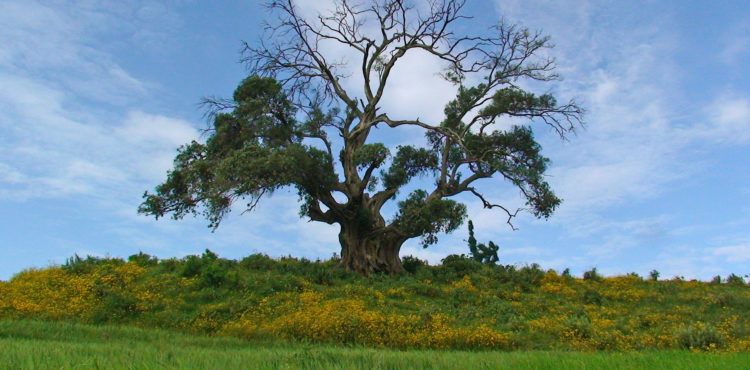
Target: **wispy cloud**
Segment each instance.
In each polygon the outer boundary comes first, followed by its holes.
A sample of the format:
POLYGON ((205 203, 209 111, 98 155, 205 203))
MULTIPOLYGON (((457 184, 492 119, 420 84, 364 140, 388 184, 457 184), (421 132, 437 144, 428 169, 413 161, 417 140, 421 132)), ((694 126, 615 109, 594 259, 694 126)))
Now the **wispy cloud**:
POLYGON ((745 262, 750 261, 750 243, 746 243, 744 244, 732 245, 728 246, 718 247, 713 249, 713 255, 721 258, 728 262, 745 262))
POLYGON ((0 160, 4 173, 0 194, 5 199, 21 200, 37 197, 58 197, 76 194, 105 198, 116 197, 122 190, 145 180, 153 181, 167 169, 177 146, 197 136, 197 131, 186 121, 157 114, 150 114, 133 107, 148 98, 148 90, 153 84, 135 77, 117 62, 108 38, 114 35, 135 37, 130 32, 137 26, 153 29, 147 21, 162 22, 169 26, 168 13, 156 11, 149 5, 120 5, 103 2, 85 2, 64 4, 18 1, 0 3, 0 18, 6 30, 0 34, 0 108, 0 160))

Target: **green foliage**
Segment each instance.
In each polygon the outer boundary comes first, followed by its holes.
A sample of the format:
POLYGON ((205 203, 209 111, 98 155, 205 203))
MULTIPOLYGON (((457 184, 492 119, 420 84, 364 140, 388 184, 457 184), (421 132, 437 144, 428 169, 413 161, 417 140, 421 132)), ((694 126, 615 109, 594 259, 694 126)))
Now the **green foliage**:
POLYGON ((414 177, 427 172, 437 170, 437 166, 438 160, 435 152, 427 149, 410 146, 398 146, 397 153, 393 159, 390 168, 381 174, 383 183, 386 189, 398 189, 409 182, 414 177))
POLYGON ((198 278, 202 286, 207 287, 218 287, 228 281, 230 275, 228 270, 234 263, 225 259, 221 259, 213 252, 207 249, 201 256, 190 255, 185 258, 180 270, 179 275, 188 278, 198 278))
POLYGON ((649 277, 651 281, 658 281, 660 275, 659 271, 655 270, 653 270, 649 273, 649 277))
POLYGON ((98 324, 109 323, 117 323, 128 322, 137 316, 137 302, 136 298, 126 292, 118 291, 110 291, 102 289, 97 292, 100 297, 101 304, 97 308, 92 314, 90 321, 98 324))
POLYGON ((128 262, 133 262, 143 267, 155 266, 159 263, 158 258, 154 257, 142 252, 137 253, 139 254, 135 254, 128 257, 128 262))
POLYGON ((586 290, 583 295, 582 300, 584 304, 597 305, 601 306, 603 301, 603 298, 601 294, 596 290, 590 289, 591 290, 586 290))
POLYGON ((686 327, 679 331, 677 337, 680 347, 685 349, 710 350, 721 348, 724 346, 724 340, 716 329, 712 326, 700 323, 686 327))
MULTIPOLYGON (((170 213, 174 219, 201 214, 209 221, 209 227, 216 228, 237 200, 246 200, 248 209, 253 209, 261 197, 287 186, 297 187, 302 203, 300 214, 320 221, 356 224, 363 234, 371 231, 378 217, 382 203, 394 197, 398 190, 417 176, 440 173, 439 189, 429 194, 425 189, 415 190, 398 203, 398 213, 389 226, 408 238, 421 237, 423 247, 435 244, 439 233, 450 233, 461 225, 467 212, 464 205, 446 198, 475 188, 469 186, 474 180, 500 174, 520 189, 528 207, 537 217, 549 217, 560 202, 543 179, 548 163, 528 126, 518 126, 506 131, 471 131, 461 119, 485 92, 485 86, 460 87, 457 98, 445 107, 446 118, 441 126, 449 131, 428 130, 427 136, 431 147, 399 146, 388 168, 380 173, 386 199, 367 207, 355 201, 337 205, 331 194, 335 191, 352 191, 339 182, 324 126, 332 126, 339 112, 334 109, 326 113, 315 105, 307 114, 307 122, 298 120, 297 110, 279 82, 271 78, 251 76, 241 82, 234 93, 230 111, 220 111, 214 116, 213 129, 204 144, 194 141, 180 148, 165 182, 157 186, 153 194, 146 192, 138 212, 161 217, 170 213), (326 145, 328 152, 303 143, 304 138, 322 139, 326 145), (337 207, 336 212, 323 213, 320 206, 322 200, 328 208, 337 207), (460 181, 465 173, 471 176, 467 181, 460 181), (458 170, 465 164, 469 172, 458 170)), ((485 118, 493 119, 500 115, 527 114, 551 109, 557 102, 549 95, 536 96, 514 88, 499 90, 480 114, 485 118)), ((366 171, 363 180, 369 192, 377 188, 378 179, 371 177, 374 170, 382 166, 390 156, 390 150, 381 143, 359 142, 341 151, 340 162, 353 164, 359 171, 366 171)), ((496 263, 498 247, 493 243, 473 245, 472 256, 485 263, 496 263)), ((226 278, 220 267, 211 265, 203 276, 207 285, 221 284, 226 278)), ((202 261, 190 260, 182 272, 185 277, 197 276, 202 268, 202 261)), ((360 194, 346 194, 349 199, 360 199, 360 194)), ((344 179, 352 183, 360 179, 344 179)), ((155 263, 144 260, 139 263, 155 263)))
POLYGON ((123 262, 120 260, 108 258, 102 258, 88 255, 84 258, 82 258, 76 254, 71 257, 67 258, 65 262, 61 267, 64 270, 76 274, 85 274, 89 273, 99 266, 109 264, 119 264, 123 262))
POLYGON ((744 279, 740 276, 733 273, 729 275, 726 279, 726 283, 732 285, 744 285, 746 284, 744 279))
POLYGON ((249 199, 249 209, 260 196, 285 186, 295 186, 306 194, 314 196, 331 189, 337 179, 332 166, 332 159, 327 153, 301 142, 303 137, 311 127, 295 120, 296 111, 286 97, 280 85, 273 79, 251 76, 242 82, 234 94, 235 107, 231 113, 220 113, 215 116, 213 133, 204 144, 193 142, 180 148, 175 159, 174 168, 168 175, 166 182, 156 187, 156 194, 145 193, 139 212, 160 217, 170 212, 176 220, 188 214, 198 215, 198 206, 203 205, 202 215, 210 221, 209 227, 216 228, 236 199, 249 199))
POLYGON ((549 218, 561 201, 552 191, 544 176, 549 160, 541 154, 541 147, 535 140, 531 128, 524 126, 516 126, 508 131, 498 131, 477 134, 470 132, 466 132, 464 139, 468 152, 464 157, 471 158, 482 158, 477 163, 478 174, 501 173, 503 177, 511 182, 520 189, 530 210, 538 218, 549 218))
POLYGON ((423 267, 428 265, 427 262, 416 257, 409 255, 401 258, 402 265, 405 271, 409 273, 413 274, 423 267))
POLYGON ((474 227, 472 222, 470 219, 468 222, 469 237, 467 242, 470 250, 470 254, 472 258, 484 264, 494 264, 498 261, 498 257, 497 253, 499 248, 491 240, 487 246, 483 243, 478 244, 476 239, 474 236, 474 227))
POLYGON ((256 254, 252 254, 242 259, 239 264, 242 268, 261 271, 270 271, 276 266, 277 261, 266 255, 257 253, 256 254))
POLYGON ((683 281, 646 282, 631 275, 586 280, 543 269, 538 265, 519 266, 483 264, 466 255, 451 255, 434 267, 414 257, 403 258, 408 273, 394 276, 379 274, 368 279, 337 267, 339 260, 314 261, 288 257, 273 259, 258 253, 238 261, 227 260, 208 250, 200 255, 157 260, 141 255, 126 262, 119 259, 103 259, 74 271, 61 267, 24 271, 7 282, 0 282, 0 319, 41 318, 83 322, 129 324, 216 335, 234 335, 254 340, 281 339, 332 343, 339 339, 370 346, 450 348, 492 348, 586 350, 604 349, 624 351, 646 349, 683 348, 736 351, 750 351, 749 328, 744 318, 750 307, 750 286, 683 281))
POLYGON ((552 95, 546 94, 538 96, 532 93, 524 91, 516 87, 511 87, 498 90, 493 96, 490 104, 481 110, 480 115, 495 116, 506 114, 517 116, 533 111, 554 109, 557 104, 556 100, 552 95))
POLYGON ((590 270, 584 272, 583 277, 584 280, 601 281, 602 277, 598 272, 596 267, 595 267, 590 270))
POLYGON ((643 280, 643 279, 639 274, 635 272, 630 272, 632 273, 628 273, 626 276, 634 278, 634 279, 643 280))
POLYGON ((437 234, 442 232, 449 233, 457 229, 462 223, 466 215, 466 206, 455 201, 443 199, 427 199, 427 193, 423 190, 414 190, 407 199, 398 203, 399 210, 392 223, 407 235, 422 237, 421 242, 424 247, 437 243, 437 234))
POLYGON ((354 152, 353 159, 354 164, 360 169, 365 169, 370 167, 377 168, 383 163, 390 154, 389 150, 381 143, 376 143, 374 144, 364 144, 354 152))
POLYGON ((438 271, 443 279, 451 281, 452 280, 457 280, 465 276, 479 271, 482 267, 481 263, 471 258, 464 255, 457 255, 453 254, 447 256, 441 260, 441 265, 438 271))
POLYGON ((533 291, 540 286, 545 273, 538 264, 533 263, 519 268, 511 265, 502 266, 498 269, 500 281, 511 283, 514 286, 525 292, 529 292, 533 291))

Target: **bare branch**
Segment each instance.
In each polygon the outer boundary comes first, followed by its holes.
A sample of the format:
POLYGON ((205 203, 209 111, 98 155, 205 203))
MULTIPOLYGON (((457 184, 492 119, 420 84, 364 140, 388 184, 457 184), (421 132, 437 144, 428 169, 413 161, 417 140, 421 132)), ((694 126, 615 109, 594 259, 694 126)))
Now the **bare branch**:
POLYGON ((489 201, 480 193, 473 188, 469 188, 468 191, 469 191, 482 201, 483 205, 486 209, 498 208, 502 210, 506 213, 508 217, 506 222, 514 231, 518 229, 513 225, 512 221, 524 208, 519 208, 512 212, 505 207, 499 204, 494 204, 489 201))

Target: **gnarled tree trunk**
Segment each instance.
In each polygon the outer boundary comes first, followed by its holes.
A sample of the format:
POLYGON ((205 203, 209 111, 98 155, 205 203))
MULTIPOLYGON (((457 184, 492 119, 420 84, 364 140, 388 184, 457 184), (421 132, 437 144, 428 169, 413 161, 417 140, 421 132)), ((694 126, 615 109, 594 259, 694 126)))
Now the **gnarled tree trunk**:
POLYGON ((399 255, 400 249, 406 239, 405 238, 386 235, 373 236, 361 231, 359 227, 349 224, 341 224, 341 230, 339 234, 339 239, 341 246, 341 264, 347 270, 356 272, 363 275, 379 272, 394 274, 401 273, 403 269, 399 255))

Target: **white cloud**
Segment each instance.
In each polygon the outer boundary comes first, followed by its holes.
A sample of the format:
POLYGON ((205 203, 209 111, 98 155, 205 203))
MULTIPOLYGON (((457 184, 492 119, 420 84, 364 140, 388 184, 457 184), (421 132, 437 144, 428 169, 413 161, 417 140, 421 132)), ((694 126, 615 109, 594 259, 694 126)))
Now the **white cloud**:
POLYGON ((750 141, 750 99, 734 96, 731 94, 726 94, 717 99, 714 103, 709 106, 706 113, 707 117, 707 124, 696 127, 692 133, 698 138, 705 138, 719 143, 738 144, 742 144, 750 141))
POLYGON ((134 77, 116 62, 102 42, 103 37, 131 25, 118 20, 118 16, 140 6, 121 7, 90 3, 62 4, 12 1, 0 3, 0 18, 6 32, 0 33, 0 43, 4 45, 0 58, 0 161, 4 173, 0 185, 0 198, 20 200, 37 197, 62 197, 78 194, 104 199, 113 197, 147 177, 150 182, 163 175, 171 162, 176 146, 198 136, 190 123, 180 119, 151 114, 129 107, 129 103, 142 99, 150 84, 134 77))
POLYGON ((728 262, 735 263, 746 262, 750 261, 750 244, 737 244, 739 245, 734 245, 719 247, 713 249, 713 255, 721 258, 728 262))
POLYGON ((24 182, 26 178, 21 172, 14 168, 8 165, 0 163, 0 181, 10 184, 16 184, 24 182))
POLYGON ((25 75, 71 92, 82 98, 105 103, 124 103, 136 96, 145 94, 149 86, 131 75, 113 61, 109 53, 103 48, 95 47, 100 37, 111 34, 122 21, 115 19, 115 15, 109 12, 107 7, 89 8, 80 4, 68 5, 22 1, 11 1, 0 4, 0 23, 5 25, 4 32, 0 34, 0 44, 4 45, 0 58, 0 66, 5 72, 19 76, 25 75))

